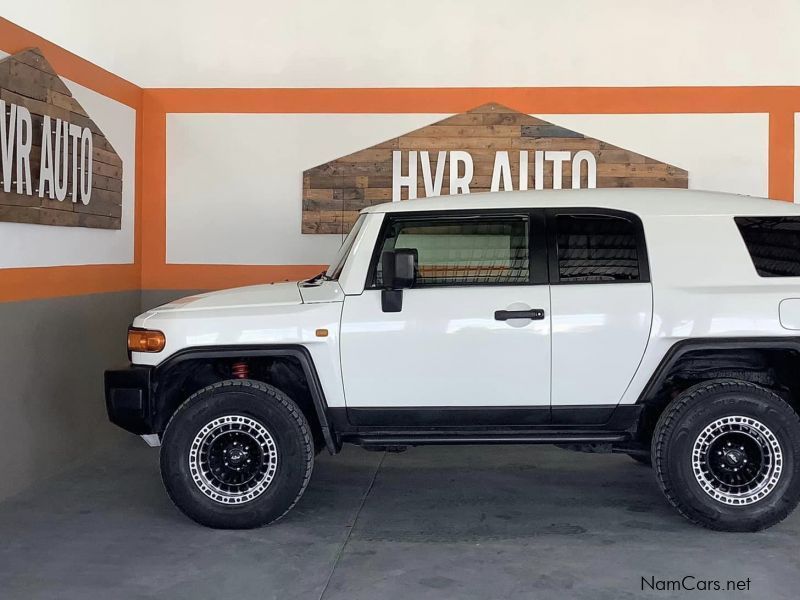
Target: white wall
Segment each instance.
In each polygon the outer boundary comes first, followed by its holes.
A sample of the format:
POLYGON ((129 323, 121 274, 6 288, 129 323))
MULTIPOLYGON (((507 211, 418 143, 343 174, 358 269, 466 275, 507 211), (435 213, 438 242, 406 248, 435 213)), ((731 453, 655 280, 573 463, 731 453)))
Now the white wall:
MULTIPOLYGON (((172 115, 167 118, 167 256, 169 263, 258 264, 327 264, 340 244, 339 236, 300 234, 303 170, 442 119, 448 115, 308 115, 296 114, 242 115, 172 115)), ((690 187, 765 196, 768 189, 768 117, 760 114, 726 115, 537 115, 549 121, 689 170, 690 187)))
POLYGON ((212 0, 140 0, 132 3, 95 0, 0 0, 1 15, 143 87, 391 86, 754 85, 795 85, 800 83, 800 4, 795 0, 677 0, 662 2, 635 0, 503 1, 431 0, 339 0, 333 3, 311 0, 240 0, 231 3, 212 0))
POLYGON ((768 193, 768 136, 769 114, 659 114, 655 115, 537 115, 544 119, 602 140, 682 168, 689 171, 689 188, 694 189, 719 191, 767 197, 768 193))
MULTIPOLYGON (((107 137, 123 161, 122 229, 116 230, 37 225, 0 222, 0 268, 96 264, 127 264, 133 262, 134 256, 135 141, 136 125, 136 112, 129 107, 68 80, 63 80, 78 101, 107 137)), ((8 55, 0 52, 0 59, 8 55)))
POLYGON ((302 174, 304 170, 438 120, 442 115, 310 115, 288 114, 248 115, 235 114, 207 115, 169 114, 167 118, 167 263, 259 264, 328 264, 342 242, 339 235, 301 235, 302 174))

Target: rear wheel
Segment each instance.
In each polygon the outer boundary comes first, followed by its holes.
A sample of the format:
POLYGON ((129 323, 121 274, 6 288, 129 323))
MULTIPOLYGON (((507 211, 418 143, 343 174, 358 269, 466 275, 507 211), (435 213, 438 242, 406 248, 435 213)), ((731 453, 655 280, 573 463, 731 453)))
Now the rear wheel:
POLYGON ((755 531, 767 528, 783 520, 800 502, 800 420, 794 410, 775 393, 752 383, 735 380, 714 380, 695 386, 680 394, 664 411, 655 429, 652 453, 657 479, 667 499, 689 520, 712 529, 732 531, 755 531))
POLYGON ((169 496, 180 510, 197 522, 210 527, 239 529, 257 527, 279 519, 299 500, 309 480, 313 466, 314 442, 306 420, 296 404, 281 391, 261 382, 250 380, 230 380, 217 383, 195 393, 176 412, 165 430, 161 452, 162 477, 169 496))

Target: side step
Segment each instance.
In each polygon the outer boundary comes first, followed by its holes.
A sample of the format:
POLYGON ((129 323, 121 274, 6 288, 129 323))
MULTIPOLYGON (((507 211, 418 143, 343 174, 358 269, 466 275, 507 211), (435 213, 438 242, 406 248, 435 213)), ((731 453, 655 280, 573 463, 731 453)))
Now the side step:
POLYGON ((535 432, 504 433, 458 432, 403 433, 359 434, 345 437, 343 441, 366 447, 437 445, 482 444, 575 444, 598 443, 616 443, 629 441, 631 437, 628 432, 572 431, 539 431, 535 432))

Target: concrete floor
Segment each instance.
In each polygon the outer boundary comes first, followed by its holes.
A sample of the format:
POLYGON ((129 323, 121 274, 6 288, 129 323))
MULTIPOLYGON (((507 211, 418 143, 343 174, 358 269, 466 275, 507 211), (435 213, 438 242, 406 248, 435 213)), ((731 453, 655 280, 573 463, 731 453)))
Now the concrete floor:
POLYGON ((349 447, 337 457, 320 456, 306 495, 289 515, 273 526, 253 531, 213 531, 191 523, 172 506, 161 486, 157 468, 157 452, 132 439, 113 454, 36 487, 0 504, 0 599, 40 599, 227 598, 244 599, 396 599, 544 598, 617 599, 644 597, 796 599, 800 579, 800 511, 772 530, 757 534, 720 534, 693 527, 672 511, 656 487, 650 470, 623 456, 577 454, 551 447, 431 447, 384 455, 349 447), (750 594, 641 592, 641 578, 677 579, 687 575, 705 579, 752 579, 750 594))

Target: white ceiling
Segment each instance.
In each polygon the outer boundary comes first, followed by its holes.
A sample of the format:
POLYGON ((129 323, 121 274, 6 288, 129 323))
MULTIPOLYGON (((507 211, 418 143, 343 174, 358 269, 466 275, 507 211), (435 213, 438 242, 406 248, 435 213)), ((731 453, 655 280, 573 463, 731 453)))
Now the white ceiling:
POLYGON ((708 85, 800 84, 800 1, 774 0, 768 3, 739 0, 675 0, 666 3, 641 0, 362 0, 298 0, 278 2, 271 0, 0 0, 1 15, 139 85, 148 87, 421 86, 708 85))

